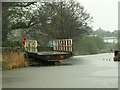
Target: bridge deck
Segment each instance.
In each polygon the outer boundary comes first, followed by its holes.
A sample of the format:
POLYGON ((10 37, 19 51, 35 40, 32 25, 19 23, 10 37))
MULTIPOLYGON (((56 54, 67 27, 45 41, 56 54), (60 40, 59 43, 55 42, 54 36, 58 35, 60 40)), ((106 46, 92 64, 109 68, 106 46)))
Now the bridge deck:
POLYGON ((68 54, 68 52, 63 52, 51 51, 44 51, 36 53, 39 55, 59 55, 64 54, 68 54))
POLYGON ((27 52, 27 54, 29 58, 33 58, 35 60, 50 61, 57 61, 61 60, 66 59, 72 56, 72 53, 70 52, 64 52, 50 51, 43 51, 41 52, 35 53, 31 52, 27 52))

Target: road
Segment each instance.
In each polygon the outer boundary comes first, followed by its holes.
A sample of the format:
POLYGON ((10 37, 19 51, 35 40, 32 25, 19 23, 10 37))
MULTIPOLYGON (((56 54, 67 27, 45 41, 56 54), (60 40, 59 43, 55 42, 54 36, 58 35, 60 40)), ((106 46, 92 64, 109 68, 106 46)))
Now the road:
POLYGON ((113 54, 111 53, 105 53, 105 54, 87 55, 75 56, 69 59, 65 60, 62 64, 63 65, 53 66, 35 66, 18 69, 11 70, 7 71, 3 71, 2 76, 3 74, 3 88, 118 88, 118 62, 114 62, 113 59, 113 54))

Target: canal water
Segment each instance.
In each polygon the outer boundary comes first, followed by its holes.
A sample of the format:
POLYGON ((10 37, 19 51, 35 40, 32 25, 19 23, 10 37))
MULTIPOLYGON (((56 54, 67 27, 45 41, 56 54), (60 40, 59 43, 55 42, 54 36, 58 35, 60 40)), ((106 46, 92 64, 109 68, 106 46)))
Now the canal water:
POLYGON ((3 88, 117 88, 118 86, 118 62, 114 62, 113 59, 113 54, 111 53, 107 53, 103 54, 89 55, 77 56, 71 57, 71 58, 64 61, 61 65, 53 66, 34 66, 16 69, 12 70, 4 71, 2 73, 2 84, 3 88))

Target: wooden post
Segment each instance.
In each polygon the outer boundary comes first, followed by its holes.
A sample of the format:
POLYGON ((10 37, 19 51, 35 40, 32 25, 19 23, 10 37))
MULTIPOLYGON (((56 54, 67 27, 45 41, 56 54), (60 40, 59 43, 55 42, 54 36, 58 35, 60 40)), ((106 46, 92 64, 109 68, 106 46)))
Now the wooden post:
POLYGON ((62 52, 63 48, 63 44, 62 46, 63 43, 61 39, 60 41, 60 47, 61 45, 60 49, 62 52))
POLYGON ((68 42, 66 38, 66 51, 68 51, 67 44, 68 46, 68 42))
POLYGON ((63 51, 65 51, 65 38, 63 41, 63 51))
MULTIPOLYGON (((56 46, 54 44, 53 49, 54 50, 56 50, 56 46)), ((56 43, 54 39, 53 41, 55 43, 56 43)))
POLYGON ((60 52, 60 40, 58 40, 58 49, 60 52))
POLYGON ((58 40, 56 40, 56 50, 58 50, 58 40))
POLYGON ((71 40, 71 53, 72 51, 72 38, 71 40))

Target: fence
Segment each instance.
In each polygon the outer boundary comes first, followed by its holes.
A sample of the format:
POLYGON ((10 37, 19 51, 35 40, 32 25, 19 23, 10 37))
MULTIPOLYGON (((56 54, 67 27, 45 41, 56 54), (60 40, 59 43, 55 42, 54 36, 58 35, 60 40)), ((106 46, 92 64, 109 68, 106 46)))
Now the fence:
POLYGON ((72 39, 56 39, 58 40, 54 40, 52 41, 53 45, 53 50, 56 51, 61 51, 72 52, 72 42, 73 44, 72 39))
MULTIPOLYGON (((55 39, 57 40, 52 40, 48 42, 48 45, 50 49, 51 47, 53 51, 59 51, 68 52, 72 52, 73 51, 72 48, 72 43, 73 45, 72 39, 55 39)), ((38 44, 37 46, 37 41, 35 40, 27 40, 26 43, 26 51, 37 53, 37 48, 38 44)))
POLYGON ((27 40, 26 43, 25 50, 29 52, 32 52, 37 53, 37 40, 27 40))

